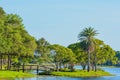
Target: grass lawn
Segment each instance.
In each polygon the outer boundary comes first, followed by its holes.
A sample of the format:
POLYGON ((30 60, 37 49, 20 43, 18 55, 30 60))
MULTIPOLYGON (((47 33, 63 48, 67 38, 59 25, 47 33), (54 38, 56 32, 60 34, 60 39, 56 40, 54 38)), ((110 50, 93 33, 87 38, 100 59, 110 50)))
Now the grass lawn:
POLYGON ((12 71, 0 71, 0 78, 17 78, 30 77, 34 77, 36 75, 33 74, 20 72, 12 71))
POLYGON ((107 72, 101 71, 93 72, 95 71, 92 71, 88 72, 84 70, 78 70, 80 71, 70 72, 51 72, 50 75, 58 76, 62 76, 73 77, 94 77, 107 76, 111 76, 113 75, 107 72))

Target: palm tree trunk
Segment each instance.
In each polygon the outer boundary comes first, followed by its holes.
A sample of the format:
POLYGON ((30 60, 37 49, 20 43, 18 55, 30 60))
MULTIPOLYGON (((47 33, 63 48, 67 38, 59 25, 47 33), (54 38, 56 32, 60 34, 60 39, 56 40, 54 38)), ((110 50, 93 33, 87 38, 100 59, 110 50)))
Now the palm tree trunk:
POLYGON ((87 70, 89 73, 90 69, 90 52, 88 50, 88 68, 87 70))

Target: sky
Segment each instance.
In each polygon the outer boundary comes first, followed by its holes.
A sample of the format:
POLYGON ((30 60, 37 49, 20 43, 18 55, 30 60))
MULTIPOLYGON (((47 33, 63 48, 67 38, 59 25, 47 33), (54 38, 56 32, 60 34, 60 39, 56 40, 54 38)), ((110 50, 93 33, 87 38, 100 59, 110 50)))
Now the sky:
POLYGON ((7 12, 5 13, 11 14, 9 13, 18 14, 23 20, 23 24, 25 25, 25 29, 33 36, 37 39, 39 39, 42 37, 43 37, 49 42, 52 44, 59 44, 65 46, 67 46, 72 43, 78 42, 78 35, 84 28, 88 27, 92 27, 96 30, 97 30, 99 34, 95 37, 97 38, 104 41, 105 43, 109 45, 115 50, 120 50, 120 6, 120 0, 0 0, 0 7, 1 7, 7 12))

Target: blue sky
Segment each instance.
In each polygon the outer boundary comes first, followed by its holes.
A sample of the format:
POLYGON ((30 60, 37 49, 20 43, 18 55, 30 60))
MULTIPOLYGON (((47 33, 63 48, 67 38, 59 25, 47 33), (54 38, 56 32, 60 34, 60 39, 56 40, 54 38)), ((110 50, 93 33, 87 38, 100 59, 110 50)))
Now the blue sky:
POLYGON ((21 16, 26 29, 29 33, 38 39, 42 37, 43 37, 47 40, 52 44, 60 44, 66 46, 67 46, 72 43, 74 43, 78 41, 78 39, 77 37, 80 31, 82 31, 83 28, 88 27, 90 26, 95 28, 100 34, 97 36, 96 37, 102 40, 107 44, 111 46, 114 50, 120 50, 120 46, 119 48, 120 42, 120 0, 0 0, 0 6, 8 13, 12 13, 17 14, 21 16))

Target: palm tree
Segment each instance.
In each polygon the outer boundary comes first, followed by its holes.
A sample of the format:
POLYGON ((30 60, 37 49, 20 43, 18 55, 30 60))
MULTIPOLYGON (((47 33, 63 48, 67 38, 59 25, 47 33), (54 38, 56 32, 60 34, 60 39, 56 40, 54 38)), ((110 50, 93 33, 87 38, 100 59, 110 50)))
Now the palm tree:
POLYGON ((89 73, 90 69, 90 55, 94 50, 94 44, 95 46, 94 39, 95 39, 94 36, 96 36, 98 34, 96 30, 93 29, 95 28, 89 27, 84 29, 83 30, 83 31, 79 33, 78 37, 79 39, 80 40, 81 40, 83 50, 85 50, 88 54, 88 69, 87 69, 89 73))

